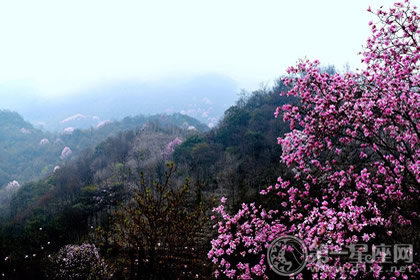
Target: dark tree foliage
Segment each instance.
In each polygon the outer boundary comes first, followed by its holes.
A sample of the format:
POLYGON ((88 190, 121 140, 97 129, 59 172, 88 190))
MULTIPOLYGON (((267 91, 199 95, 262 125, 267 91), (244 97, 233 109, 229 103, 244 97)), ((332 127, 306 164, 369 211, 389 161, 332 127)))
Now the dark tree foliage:
POLYGON ((181 186, 177 186, 174 177, 176 170, 173 161, 167 165, 163 180, 150 182, 142 173, 140 183, 136 185, 131 194, 132 199, 127 201, 122 207, 113 214, 110 230, 106 231, 101 227, 97 229, 100 242, 104 251, 109 253, 109 259, 114 260, 118 278, 141 279, 193 279, 196 274, 202 276, 208 274, 210 268, 205 260, 207 249, 203 251, 202 243, 198 238, 207 220, 205 213, 206 208, 199 191, 200 185, 192 186, 188 178, 181 186))
POLYGON ((277 137, 289 131, 287 125, 274 119, 273 113, 279 104, 292 103, 296 101, 290 97, 280 96, 281 92, 289 90, 279 80, 271 90, 264 89, 256 91, 251 94, 243 93, 241 97, 236 104, 228 109, 218 126, 203 136, 193 135, 176 148, 174 155, 174 159, 178 166, 193 178, 197 178, 205 182, 208 190, 219 190, 220 194, 231 197, 232 206, 237 207, 236 203, 240 201, 246 201, 254 197, 260 189, 267 186, 276 180, 273 174, 280 174, 282 167, 279 162, 282 148, 277 143, 277 137))

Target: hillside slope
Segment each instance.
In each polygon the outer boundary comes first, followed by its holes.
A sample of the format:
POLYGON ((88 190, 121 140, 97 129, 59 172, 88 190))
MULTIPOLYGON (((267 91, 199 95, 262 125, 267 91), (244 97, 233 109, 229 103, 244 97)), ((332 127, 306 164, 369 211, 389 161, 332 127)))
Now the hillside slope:
POLYGON ((87 148, 92 147, 99 143, 108 137, 121 131, 130 130, 142 127, 148 123, 153 123, 158 124, 164 128, 173 126, 184 129, 191 129, 203 132, 208 130, 208 127, 195 119, 186 115, 178 114, 168 115, 164 114, 148 116, 143 116, 127 117, 120 121, 112 121, 104 122, 100 125, 89 129, 74 129, 70 127, 61 133, 53 133, 34 128, 32 124, 24 120, 18 113, 4 110, 0 110, 0 189, 9 183, 15 180, 21 184, 51 174, 55 167, 61 165, 73 156, 77 156, 82 151, 87 148))

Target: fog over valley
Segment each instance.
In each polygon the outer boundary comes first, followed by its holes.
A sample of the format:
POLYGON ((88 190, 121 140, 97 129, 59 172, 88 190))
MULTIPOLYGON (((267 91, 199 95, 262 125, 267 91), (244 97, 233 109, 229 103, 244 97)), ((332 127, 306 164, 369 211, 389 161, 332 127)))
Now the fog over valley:
POLYGON ((150 82, 122 81, 102 84, 76 93, 51 97, 41 95, 29 87, 19 86, 12 83, 0 84, 0 96, 3 96, 1 109, 8 109, 20 113, 24 118, 32 123, 35 127, 53 131, 61 131, 67 127, 80 128, 86 128, 99 125, 101 122, 121 119, 127 116, 133 116, 141 114, 174 113, 186 114, 199 120, 210 127, 214 127, 227 108, 234 104, 238 97, 239 89, 235 81, 226 76, 217 74, 209 74, 188 78, 150 82))

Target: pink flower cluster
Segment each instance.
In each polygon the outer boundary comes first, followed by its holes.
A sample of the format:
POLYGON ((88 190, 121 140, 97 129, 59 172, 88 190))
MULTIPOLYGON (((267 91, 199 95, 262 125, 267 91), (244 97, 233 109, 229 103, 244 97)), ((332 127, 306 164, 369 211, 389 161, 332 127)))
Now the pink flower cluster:
MULTIPOLYGON (((232 216, 226 213, 223 204, 213 210, 223 218, 214 226, 218 229, 218 238, 212 241, 212 248, 207 256, 218 266, 215 276, 222 273, 228 277, 242 279, 267 278, 267 262, 264 255, 272 240, 282 235, 293 235, 302 239, 309 250, 315 250, 322 244, 328 244, 328 250, 340 251, 356 243, 365 242, 379 242, 410 243, 403 236, 404 232, 409 232, 414 221, 418 221, 418 214, 411 209, 419 199, 420 173, 420 158, 419 139, 420 135, 419 50, 419 16, 408 0, 403 3, 397 3, 387 11, 377 10, 378 23, 370 23, 372 33, 362 54, 366 68, 361 73, 331 74, 320 72, 319 61, 301 61, 297 66, 288 68, 289 77, 282 81, 292 88, 287 94, 298 98, 299 104, 287 104, 276 109, 275 116, 282 115, 284 120, 290 123, 291 132, 277 139, 283 150, 282 160, 294 173, 294 179, 278 178, 278 183, 262 191, 262 195, 273 196, 279 200, 279 207, 274 210, 267 210, 260 206, 243 204, 238 213, 232 216), (394 236, 393 232, 400 232, 399 236, 394 236)), ((371 269, 350 269, 356 265, 343 258, 338 257, 328 259, 312 273, 312 279, 394 278, 407 279, 411 274, 406 270, 394 274, 381 269, 381 260, 376 260, 371 265, 371 269), (337 270, 337 265, 348 269, 337 270)), ((308 262, 307 269, 319 264, 308 262)), ((413 263, 414 271, 419 263, 413 263)), ((304 277, 300 273, 296 278, 304 277)))
POLYGON ((61 154, 60 158, 64 160, 65 159, 69 158, 72 154, 72 150, 68 147, 66 147, 68 146, 64 147, 61 153, 61 154))
POLYGON ((174 151, 176 146, 180 145, 182 142, 183 141, 179 138, 177 137, 170 142, 169 142, 162 153, 162 154, 167 156, 172 154, 174 151))

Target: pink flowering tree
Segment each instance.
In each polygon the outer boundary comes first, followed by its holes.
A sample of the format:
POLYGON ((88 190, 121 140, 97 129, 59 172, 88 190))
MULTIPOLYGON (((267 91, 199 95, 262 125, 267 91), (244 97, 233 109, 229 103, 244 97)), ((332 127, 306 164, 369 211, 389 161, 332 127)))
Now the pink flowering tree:
POLYGON ((164 156, 168 156, 172 154, 174 151, 176 147, 182 143, 182 140, 180 138, 176 137, 176 138, 169 142, 162 153, 164 156))
POLYGON ((41 145, 45 145, 49 143, 49 140, 46 138, 42 138, 44 139, 41 139, 39 144, 41 145))
POLYGON ((61 153, 61 154, 60 158, 63 159, 63 160, 68 158, 71 157, 72 153, 72 151, 69 147, 65 146, 67 147, 64 147, 61 153))
POLYGON ((352 279, 379 278, 383 279, 412 278, 418 273, 418 254, 414 255, 410 268, 394 271, 386 269, 387 254, 381 253, 375 255, 374 246, 371 254, 372 258, 360 260, 358 267, 349 256, 328 256, 325 251, 343 252, 358 243, 395 245, 399 243, 414 244, 414 253, 419 243, 419 223, 418 209, 420 178, 419 119, 420 115, 419 70, 419 17, 414 6, 407 2, 394 4, 389 10, 377 10, 377 22, 370 22, 371 35, 364 50, 361 54, 365 69, 359 73, 333 74, 323 73, 319 69, 319 62, 301 61, 297 66, 288 68, 288 77, 282 81, 291 88, 286 95, 295 96, 299 101, 296 105, 288 104, 278 108, 274 113, 290 123, 291 132, 277 139, 283 150, 281 158, 294 175, 278 177, 278 183, 260 192, 269 201, 277 201, 278 207, 267 208, 254 203, 246 204, 233 216, 225 210, 224 199, 219 207, 213 210, 222 217, 214 224, 218 232, 208 256, 217 267, 214 276, 224 275, 229 278, 245 279, 268 278, 272 273, 265 256, 270 243, 279 236, 292 235, 301 239, 310 251, 320 252, 322 259, 310 257, 303 272, 291 277, 321 279, 352 279))

